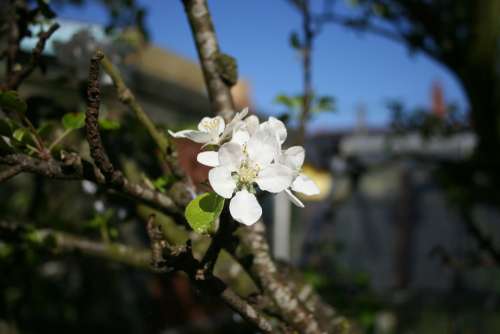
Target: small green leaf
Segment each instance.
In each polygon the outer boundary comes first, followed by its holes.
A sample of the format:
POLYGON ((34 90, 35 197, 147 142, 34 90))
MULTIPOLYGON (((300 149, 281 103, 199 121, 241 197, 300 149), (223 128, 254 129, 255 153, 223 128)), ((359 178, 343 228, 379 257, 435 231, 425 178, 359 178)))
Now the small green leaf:
POLYGON ((77 113, 68 113, 64 115, 62 119, 62 124, 66 130, 73 129, 71 130, 83 128, 85 124, 85 115, 82 111, 77 113))
POLYGON ((25 101, 20 97, 16 91, 6 91, 4 92, 0 92, 0 107, 7 110, 12 111, 17 111, 23 113, 25 113, 27 109, 27 105, 25 101))
POLYGON ((152 182, 154 188, 161 192, 165 192, 166 191, 166 187, 173 183, 175 181, 175 177, 171 175, 167 176, 165 176, 159 177, 152 182))
POLYGON ((101 119, 99 119, 99 125, 101 129, 106 130, 115 130, 119 129, 121 125, 119 121, 105 118, 101 119))
POLYGON ((15 149, 12 144, 10 138, 0 136, 0 153, 11 153, 15 151, 15 149))
POLYGON ((22 142, 24 137, 28 132, 27 129, 23 128, 19 128, 14 131, 12 136, 17 140, 17 141, 22 142))
POLYGON ((329 111, 333 111, 335 107, 335 102, 332 96, 323 96, 318 98, 316 107, 316 111, 319 112, 329 111))
POLYGON ((214 223, 222 211, 225 199, 212 192, 208 192, 198 196, 187 205, 185 212, 185 216, 189 224, 194 231, 202 234, 212 232, 214 229, 214 223))
POLYGON ((295 49, 299 49, 302 47, 300 39, 298 33, 294 31, 294 32, 291 33, 289 39, 290 46, 295 49))
POLYGON ((12 133, 15 129, 19 128, 19 125, 10 119, 8 118, 0 118, 0 135, 8 137, 12 137, 12 133))
POLYGON ((48 138, 53 133, 54 129, 54 128, 57 123, 56 123, 52 121, 43 121, 40 126, 36 129, 37 133, 43 138, 48 138))
POLYGON ((293 107, 293 100, 289 96, 282 94, 278 95, 277 95, 274 101, 277 104, 285 105, 284 106, 289 108, 293 107))

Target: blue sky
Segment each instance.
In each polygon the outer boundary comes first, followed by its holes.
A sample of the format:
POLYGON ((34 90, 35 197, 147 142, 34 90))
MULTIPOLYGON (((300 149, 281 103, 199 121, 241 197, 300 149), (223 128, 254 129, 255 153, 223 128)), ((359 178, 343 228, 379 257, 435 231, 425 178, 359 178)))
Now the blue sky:
MULTIPOLYGON (((327 131, 332 129, 350 127, 355 123, 357 107, 361 104, 365 106, 367 124, 378 126, 386 124, 389 115, 384 103, 389 99, 399 99, 409 107, 429 106, 431 85, 436 80, 442 83, 447 102, 455 102, 465 109, 467 103, 461 88, 452 75, 438 64, 423 55, 411 55, 404 46, 373 35, 356 33, 335 25, 327 25, 317 39, 313 55, 313 81, 317 94, 335 96, 337 104, 337 113, 317 115, 310 125, 310 131, 327 131)), ((297 94, 301 89, 301 69, 298 57, 288 44, 288 38, 291 31, 300 28, 301 19, 297 12, 284 0, 218 0, 209 2, 221 49, 237 59, 240 75, 251 82, 253 102, 262 111, 272 114, 280 112, 281 108, 272 102, 278 93, 297 94)), ((181 1, 144 1, 148 9, 147 24, 154 43, 193 60, 197 61, 196 52, 181 1)), ((106 13, 99 7, 91 5, 84 8, 65 6, 59 17, 102 23, 106 22, 106 13)))

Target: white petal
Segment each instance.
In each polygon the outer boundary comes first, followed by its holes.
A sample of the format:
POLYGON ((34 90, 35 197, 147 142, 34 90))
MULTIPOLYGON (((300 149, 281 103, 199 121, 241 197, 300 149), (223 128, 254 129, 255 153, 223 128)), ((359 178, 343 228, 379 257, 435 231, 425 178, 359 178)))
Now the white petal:
POLYGON ((261 128, 268 128, 273 131, 276 137, 277 137, 280 144, 283 144, 287 137, 287 131, 285 126, 283 122, 273 117, 269 117, 268 121, 264 122, 261 124, 261 128))
POLYGON ((219 164, 218 152, 214 151, 203 151, 205 152, 200 152, 197 156, 197 161, 205 166, 214 167, 218 166, 219 164))
POLYGON ((231 169, 226 166, 221 166, 213 168, 209 172, 209 181, 211 186, 216 193, 225 198, 231 198, 232 195, 236 187, 236 183, 231 174, 231 169))
POLYGON ((246 116, 248 112, 248 108, 244 108, 234 116, 232 120, 229 122, 224 131, 222 135, 222 137, 226 137, 232 134, 233 130, 241 123, 242 123, 242 119, 246 116))
POLYGON ((231 142, 239 143, 237 144, 243 145, 247 143, 250 137, 250 135, 246 130, 242 129, 233 132, 231 142))
POLYGON ((306 195, 310 196, 312 195, 316 195, 320 193, 320 191, 318 187, 309 177, 304 174, 299 174, 292 184, 292 190, 303 193, 306 195))
POLYGON ((259 186, 263 190, 268 191, 273 193, 277 193, 282 191, 290 187, 293 180, 293 170, 286 166, 281 164, 272 164, 260 171, 255 181, 259 186))
POLYGON ((258 221, 262 214, 262 209, 255 196, 255 195, 249 192, 244 188, 243 190, 236 192, 235 196, 231 199, 229 207, 230 212, 232 217, 237 221, 246 225, 252 225, 258 221))
POLYGON ((218 156, 220 164, 230 167, 232 170, 236 170, 240 165, 243 158, 243 150, 242 146, 237 143, 233 142, 224 143, 220 148, 218 152, 218 156))
POLYGON ((305 156, 305 151, 303 147, 301 146, 293 146, 284 151, 279 160, 282 163, 288 166, 293 169, 293 170, 298 171, 301 169, 304 162, 305 156))
POLYGON ((254 115, 251 115, 247 117, 244 122, 247 130, 251 135, 255 133, 257 130, 259 126, 259 121, 258 117, 254 115))
POLYGON ((299 207, 304 208, 304 204, 288 189, 285 189, 285 192, 288 196, 292 203, 299 207))
POLYGON ((262 167, 270 164, 278 155, 280 148, 279 144, 274 133, 268 128, 259 128, 255 133, 250 139, 247 144, 247 150, 249 158, 254 162, 257 163, 262 167))
POLYGON ((210 134, 206 132, 194 130, 183 130, 175 133, 169 130, 170 131, 168 131, 171 136, 175 138, 186 138, 198 143, 206 143, 210 142, 212 138, 210 134))

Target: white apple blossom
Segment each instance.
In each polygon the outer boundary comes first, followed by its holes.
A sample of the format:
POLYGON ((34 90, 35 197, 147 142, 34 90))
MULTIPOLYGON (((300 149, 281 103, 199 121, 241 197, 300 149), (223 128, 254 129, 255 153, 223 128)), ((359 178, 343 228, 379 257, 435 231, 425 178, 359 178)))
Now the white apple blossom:
POLYGON ((280 148, 287 138, 287 131, 285 125, 278 119, 271 117, 265 122, 259 123, 259 119, 253 115, 246 117, 248 110, 243 108, 226 126, 223 119, 219 117, 202 119, 197 130, 186 130, 175 133, 170 132, 173 137, 187 138, 199 143, 216 146, 211 150, 200 152, 197 157, 198 162, 213 168, 209 170, 209 182, 214 191, 219 195, 230 200, 229 209, 233 219, 246 225, 251 225, 258 221, 262 214, 262 209, 255 196, 257 184, 259 190, 275 193, 285 191, 294 203, 303 208, 302 202, 293 194, 291 190, 310 195, 317 194, 319 190, 312 180, 301 172, 305 154, 304 149, 300 146, 294 146, 284 151, 280 148))
POLYGON ((223 144, 217 153, 217 161, 210 161, 210 165, 217 165, 209 171, 209 182, 215 192, 226 199, 232 198, 229 207, 230 213, 234 219, 246 225, 251 225, 261 217, 262 209, 256 200, 254 183, 262 190, 274 193, 279 193, 289 187, 294 176, 293 171, 290 167, 276 162, 275 159, 280 151, 280 144, 277 139, 275 132, 268 128, 263 127, 256 130, 246 143, 242 144, 233 141, 223 144))
POLYGON ((293 203, 300 207, 304 207, 304 204, 291 192, 293 191, 302 193, 309 196, 319 194, 319 189, 317 186, 308 176, 301 172, 305 157, 305 149, 301 146, 292 146, 281 153, 277 160, 280 163, 287 166, 293 170, 293 180, 290 187, 284 190, 293 203))
POLYGON ((230 137, 236 125, 240 123, 242 119, 248 114, 248 108, 244 108, 241 112, 237 113, 233 119, 226 125, 223 118, 219 116, 213 117, 204 117, 198 125, 198 130, 184 130, 176 132, 168 131, 171 136, 175 138, 186 138, 198 143, 206 145, 219 145, 230 137))

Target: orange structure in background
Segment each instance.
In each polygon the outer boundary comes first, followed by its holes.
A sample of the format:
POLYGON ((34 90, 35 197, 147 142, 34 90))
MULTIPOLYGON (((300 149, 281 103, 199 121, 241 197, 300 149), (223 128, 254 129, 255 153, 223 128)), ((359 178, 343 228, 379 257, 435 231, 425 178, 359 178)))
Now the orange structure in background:
POLYGON ((444 96, 444 92, 442 86, 442 85, 439 81, 435 81, 432 86, 432 109, 431 109, 434 115, 435 115, 439 118, 444 118, 446 114, 446 108, 444 96))

